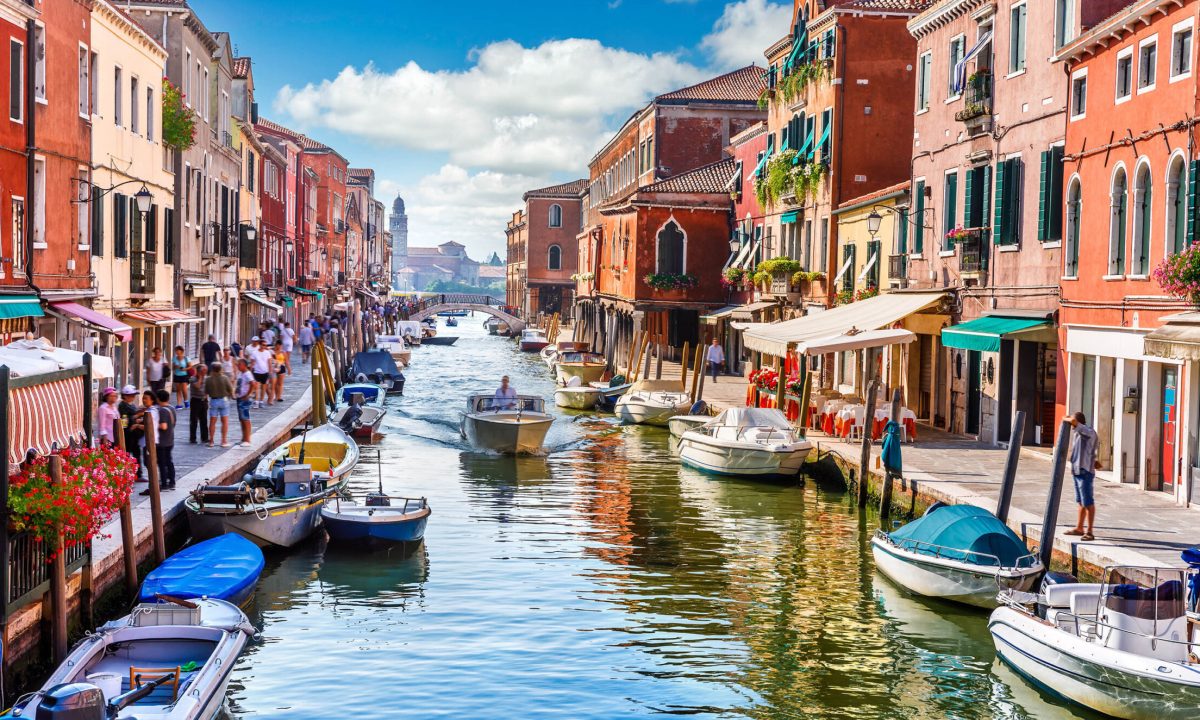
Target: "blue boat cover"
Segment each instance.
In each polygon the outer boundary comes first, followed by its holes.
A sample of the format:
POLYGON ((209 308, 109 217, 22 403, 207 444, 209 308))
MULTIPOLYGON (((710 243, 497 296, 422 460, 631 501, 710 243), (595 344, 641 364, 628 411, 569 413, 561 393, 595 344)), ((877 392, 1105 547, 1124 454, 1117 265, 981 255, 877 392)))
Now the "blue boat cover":
POLYGON ((1200 568, 1200 547, 1193 547, 1183 550, 1181 553, 1181 558, 1185 563, 1194 568, 1200 568))
POLYGON ((971 505, 953 505, 942 507, 890 533, 891 539, 900 547, 913 552, 989 566, 1015 567, 1019 558, 1029 555, 1029 550, 1022 540, 991 512, 971 505))
POLYGON ((349 383, 338 390, 338 398, 339 404, 348 404, 352 394, 357 393, 362 393, 364 400, 367 404, 378 404, 381 400, 381 394, 384 389, 377 385, 366 383, 349 383))
POLYGON ((227 600, 237 596, 256 582, 264 567, 264 557, 261 549, 248 539, 234 533, 229 533, 192 545, 166 559, 164 563, 147 575, 139 595, 139 602, 155 602, 156 593, 186 599, 205 597, 227 600))

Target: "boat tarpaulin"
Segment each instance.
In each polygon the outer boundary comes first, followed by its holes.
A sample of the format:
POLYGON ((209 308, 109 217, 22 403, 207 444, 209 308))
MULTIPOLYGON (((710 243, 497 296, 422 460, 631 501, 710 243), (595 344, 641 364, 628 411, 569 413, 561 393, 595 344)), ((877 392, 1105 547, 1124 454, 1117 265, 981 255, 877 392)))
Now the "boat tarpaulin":
POLYGON ((945 296, 942 292, 899 292, 880 295, 780 323, 758 323, 739 326, 735 324, 735 328, 744 330, 743 341, 746 348, 778 357, 785 356, 789 347, 805 342, 845 334, 853 329, 860 331, 877 330, 886 328, 908 316, 940 303, 945 296))
POLYGON ((900 547, 916 553, 933 555, 986 566, 1016 567, 1020 559, 1031 554, 1023 541, 991 512, 973 505, 954 505, 940 507, 890 533, 891 540, 900 547))
POLYGON ((790 432, 793 428, 785 415, 777 409, 756 408, 748 407, 737 407, 724 410, 706 425, 715 427, 719 426, 744 428, 755 427, 768 427, 790 432))
POLYGON ((264 555, 255 543, 235 533, 227 533, 191 546, 173 555, 146 576, 138 598, 139 602, 158 602, 158 594, 185 599, 206 597, 226 600, 238 597, 251 585, 256 582, 264 567, 264 555))
POLYGON ((358 352, 352 360, 351 377, 362 376, 366 378, 377 377, 375 378, 396 377, 401 376, 401 372, 389 352, 377 349, 358 352))
POLYGON ((1050 322, 1045 319, 1022 317, 987 316, 942 329, 941 341, 944 346, 960 349, 987 352, 996 352, 1000 350, 1002 336, 1021 331, 1048 326, 1050 322))
POLYGON ((123 342, 130 342, 132 338, 132 328, 125 323, 96 311, 73 302, 54 302, 49 306, 52 311, 95 327, 118 338, 123 342))

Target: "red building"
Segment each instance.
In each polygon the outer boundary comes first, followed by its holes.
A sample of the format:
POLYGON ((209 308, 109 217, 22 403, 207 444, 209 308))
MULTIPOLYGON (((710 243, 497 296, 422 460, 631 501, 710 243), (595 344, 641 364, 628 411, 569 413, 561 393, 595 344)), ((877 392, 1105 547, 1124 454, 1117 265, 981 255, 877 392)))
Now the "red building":
POLYGON ((287 206, 287 157, 272 144, 264 142, 265 151, 261 159, 258 192, 261 214, 258 248, 259 252, 259 267, 262 275, 261 286, 270 290, 277 295, 284 292, 288 279, 285 272, 287 253, 287 244, 291 241, 288 235, 287 206))
MULTIPOLYGON (((5 305, 4 320, 0 320, 0 334, 18 333, 31 329, 30 318, 43 316, 40 304, 28 282, 28 259, 31 253, 25 243, 24 226, 24 199, 27 193, 28 161, 24 149, 27 143, 25 116, 28 107, 24 84, 10 85, 7 89, 8 114, 0 124, 0 264, 0 302, 5 305)), ((0 0, 0 32, 7 40, 10 50, 16 50, 22 64, 27 54, 23 51, 27 44, 27 26, 39 16, 33 8, 20 0, 0 0)), ((25 77, 24 66, 12 68, 13 52, 0 53, 0 78, 25 77)))
POLYGON ((541 314, 569 314, 579 269, 577 237, 582 223, 582 195, 588 180, 579 180, 526 192, 523 197, 525 206, 507 226, 509 266, 507 276, 509 280, 507 291, 508 304, 519 307, 524 317, 531 318, 541 314))
POLYGON ((1191 478, 1200 470, 1197 449, 1197 347, 1200 343, 1200 316, 1191 304, 1168 296, 1153 277, 1156 266, 1197 241, 1197 179, 1200 168, 1196 147, 1196 26, 1200 2, 1165 3, 1141 0, 1090 28, 1059 51, 1067 66, 1068 100, 1065 127, 1063 202, 1052 221, 1063 224, 1063 244, 1060 274, 1058 415, 1082 410, 1099 433, 1099 477, 1173 495, 1180 504, 1190 501, 1191 478))

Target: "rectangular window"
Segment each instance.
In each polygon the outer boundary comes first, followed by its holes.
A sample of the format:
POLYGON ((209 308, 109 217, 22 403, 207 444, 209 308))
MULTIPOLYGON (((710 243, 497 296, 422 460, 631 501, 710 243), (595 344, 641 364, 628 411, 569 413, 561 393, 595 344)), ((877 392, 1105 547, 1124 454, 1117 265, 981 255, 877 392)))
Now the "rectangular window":
POLYGON ((154 89, 151 87, 146 87, 146 113, 145 117, 146 135, 147 140, 154 141, 155 136, 154 89))
POLYGON ((176 239, 175 216, 175 212, 173 208, 169 207, 164 207, 164 218, 163 235, 164 239, 163 248, 163 262, 167 264, 175 264, 175 259, 176 239))
MULTIPOLYGON (((75 203, 77 215, 77 242, 80 247, 87 247, 89 243, 89 227, 88 223, 89 219, 89 203, 83 202, 75 203)), ((87 187, 89 174, 87 168, 78 168, 78 180, 80 188, 87 187)))
POLYGON ((206 123, 211 123, 210 106, 210 97, 209 72, 206 67, 203 71, 203 83, 202 88, 203 96, 204 118, 206 123))
POLYGON ((132 77, 130 81, 130 131, 135 134, 139 133, 139 107, 141 100, 139 89, 139 81, 137 77, 132 77))
POLYGON ((945 239, 944 250, 952 250, 954 246, 953 240, 946 236, 958 226, 958 171, 954 170, 945 175, 943 210, 943 235, 945 239))
POLYGON ((1157 47, 1156 41, 1151 41, 1141 45, 1139 49, 1139 67, 1138 84, 1139 90, 1152 89, 1156 83, 1157 47))
POLYGON ((44 158, 36 157, 34 161, 34 180, 35 204, 33 222, 33 233, 32 241, 35 248, 46 247, 46 163, 44 158))
POLYGON ((10 39, 10 119, 17 122, 23 122, 24 118, 23 112, 24 106, 23 102, 24 90, 24 45, 19 41, 10 39))
POLYGON ((1039 240, 1043 242, 1058 241, 1062 240, 1062 216, 1064 171, 1063 160, 1064 150, 1063 146, 1055 146, 1041 153, 1041 167, 1039 183, 1039 203, 1038 234, 1039 240))
POLYGON ((97 53, 93 52, 90 55, 90 68, 91 88, 89 101, 90 105, 89 110, 89 114, 99 114, 99 100, 100 96, 99 91, 100 78, 99 73, 99 58, 97 53))
POLYGON ((34 25, 34 42, 35 74, 34 81, 35 99, 43 102, 47 100, 46 63, 46 34, 45 27, 41 25, 34 25))
POLYGON ((1026 30, 1027 8, 1025 3, 1010 9, 1009 73, 1014 73, 1024 70, 1026 66, 1026 30))
POLYGON ((91 251, 94 256, 104 256, 104 201, 102 189, 93 187, 91 191, 91 200, 90 204, 91 216, 91 251))
POLYGON ((127 212, 128 206, 125 196, 119 193, 113 193, 113 245, 115 258, 128 258, 127 212))
POLYGON ((1055 25, 1055 48, 1061 48, 1074 38, 1075 18, 1075 0, 1056 0, 1055 25))
POLYGON ((152 204, 146 216, 145 240, 144 244, 146 252, 151 253, 157 252, 158 237, 158 204, 152 204))
POLYGON ((1118 56, 1116 69, 1115 88, 1116 101, 1129 98, 1132 93, 1132 74, 1133 70, 1132 47, 1118 56))
POLYGON ((114 124, 119 127, 123 126, 123 86, 124 82, 122 68, 116 67, 114 71, 114 124))
POLYGON ((920 111, 928 109, 930 102, 931 76, 931 66, 932 58, 931 53, 926 53, 920 56, 918 64, 917 83, 917 110, 920 111))
POLYGON ((1020 157, 999 161, 996 166, 996 184, 994 210, 993 238, 996 245, 1015 245, 1020 243, 1020 227, 1023 179, 1023 168, 1020 157))
POLYGON ((1193 28, 1189 27, 1175 31, 1172 38, 1171 73, 1172 79, 1190 74, 1192 65, 1193 28))
POLYGON ((925 207, 925 180, 917 180, 916 187, 914 195, 915 199, 915 217, 913 229, 913 242, 912 253, 920 256, 923 252, 924 223, 925 221, 924 211, 925 207))
POLYGON ((956 71, 965 54, 965 37, 961 35, 952 39, 949 46, 949 54, 947 97, 949 98, 956 97, 961 94, 961 89, 956 88, 956 71))
POLYGON ((89 75, 90 69, 89 63, 90 59, 88 49, 81 45, 78 52, 78 112, 80 116, 86 117, 90 117, 90 104, 89 97, 91 84, 89 75))
POLYGON ((1083 74, 1072 78, 1071 87, 1071 118, 1082 118, 1086 116, 1087 98, 1087 75, 1083 74))
POLYGON ((190 78, 191 58, 192 56, 190 50, 185 50, 185 58, 182 70, 182 86, 181 90, 185 104, 189 107, 192 107, 191 86, 190 78))
POLYGON ((23 273, 25 269, 25 214, 24 199, 20 197, 12 197, 12 256, 14 273, 23 273))

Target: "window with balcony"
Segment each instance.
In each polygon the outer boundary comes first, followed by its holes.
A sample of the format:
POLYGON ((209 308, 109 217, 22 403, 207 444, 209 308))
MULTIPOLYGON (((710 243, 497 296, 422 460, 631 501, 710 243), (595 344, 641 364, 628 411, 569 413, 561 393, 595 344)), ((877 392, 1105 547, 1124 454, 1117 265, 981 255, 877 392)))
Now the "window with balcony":
MULTIPOLYGON (((1177 26, 1173 33, 1172 38, 1171 67, 1170 72, 1172 80, 1179 79, 1191 74, 1192 62, 1193 28, 1190 24, 1182 27, 1177 26)), ((1189 24, 1190 20, 1185 22, 1189 24)))
POLYGON ((556 244, 550 246, 548 250, 547 267, 548 269, 553 271, 562 269, 561 262, 561 247, 556 244))
POLYGON ((1066 221, 1065 246, 1063 250, 1064 264, 1064 276, 1073 278, 1078 276, 1079 251, 1081 196, 1080 183, 1078 179, 1073 179, 1067 196, 1066 211, 1066 221))
POLYGON ((556 204, 552 204, 549 209, 548 226, 551 228, 560 228, 562 225, 562 209, 560 205, 556 204))
POLYGON ((1110 200, 1110 233, 1108 275, 1123 275, 1125 271, 1125 263, 1128 199, 1126 174, 1123 168, 1118 168, 1112 182, 1110 200))
POLYGON ((1010 9, 1009 65, 1009 74, 1023 71, 1026 66, 1027 18, 1027 5, 1023 3, 1010 9))
POLYGON ((1087 73, 1083 73, 1072 77, 1071 86, 1070 109, 1070 115, 1072 119, 1080 119, 1086 116, 1087 102, 1087 73))
POLYGON ((1156 40, 1150 40, 1142 43, 1139 48, 1138 84, 1139 92, 1147 91, 1153 89, 1156 83, 1157 45, 1156 40))
POLYGON ((1118 55, 1116 68, 1115 83, 1116 83, 1115 92, 1116 101, 1120 102, 1131 97, 1133 80, 1133 67, 1132 48, 1129 48, 1118 55))
POLYGON ((988 225, 989 215, 991 204, 991 184, 992 170, 990 165, 984 164, 971 167, 965 172, 964 189, 963 224, 964 229, 981 229, 988 225))
POLYGON ((1132 240, 1131 267, 1131 274, 1135 276, 1144 276, 1149 274, 1149 255, 1152 209, 1152 181, 1149 164, 1142 164, 1135 175, 1134 198, 1134 232, 1132 240))

